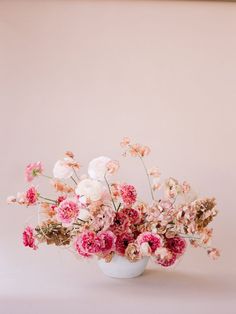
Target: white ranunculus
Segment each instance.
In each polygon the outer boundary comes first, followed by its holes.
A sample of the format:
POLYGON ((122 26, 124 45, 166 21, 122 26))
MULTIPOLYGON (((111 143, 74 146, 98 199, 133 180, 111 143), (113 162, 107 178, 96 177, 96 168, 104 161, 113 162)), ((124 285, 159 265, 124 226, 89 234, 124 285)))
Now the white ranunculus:
POLYGON ((80 197, 84 196, 92 201, 96 201, 100 199, 101 199, 104 189, 102 184, 99 182, 95 180, 87 179, 80 181, 79 184, 77 186, 76 191, 75 191, 77 195, 82 196, 80 197))
POLYGON ((55 164, 53 170, 53 174, 55 178, 62 179, 67 179, 71 177, 73 173, 73 169, 66 164, 68 163, 64 160, 58 160, 55 164))
POLYGON ((106 166, 107 164, 111 159, 107 157, 103 156, 96 158, 91 161, 90 161, 88 169, 88 173, 91 178, 97 180, 104 181, 104 176, 107 170, 106 166))
POLYGON ((87 221, 89 219, 90 215, 89 211, 86 209, 80 209, 78 218, 82 220, 87 221))

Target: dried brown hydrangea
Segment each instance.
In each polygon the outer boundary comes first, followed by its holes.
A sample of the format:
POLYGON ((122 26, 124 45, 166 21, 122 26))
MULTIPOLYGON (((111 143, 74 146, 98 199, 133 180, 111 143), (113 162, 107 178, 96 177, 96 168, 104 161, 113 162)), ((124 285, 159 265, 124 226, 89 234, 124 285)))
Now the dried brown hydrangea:
POLYGON ((141 259, 141 255, 138 245, 134 243, 130 243, 127 247, 125 251, 125 255, 128 260, 132 262, 135 262, 141 259))
POLYGON ((49 245, 50 244, 54 244, 57 246, 69 245, 71 241, 72 231, 70 228, 63 227, 62 224, 51 220, 48 220, 44 222, 43 221, 42 225, 38 225, 35 229, 36 233, 37 232, 36 236, 39 242, 45 242, 49 245))

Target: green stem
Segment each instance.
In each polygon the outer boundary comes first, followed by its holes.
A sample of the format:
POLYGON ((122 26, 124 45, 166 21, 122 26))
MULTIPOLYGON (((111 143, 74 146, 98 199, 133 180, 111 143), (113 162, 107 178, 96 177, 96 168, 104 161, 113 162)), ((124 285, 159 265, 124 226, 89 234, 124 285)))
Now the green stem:
POLYGON ((39 194, 39 198, 41 198, 48 201, 55 203, 58 203, 56 201, 49 198, 43 197, 40 195, 39 194))
POLYGON ((53 177, 43 174, 41 174, 42 176, 49 179, 53 179, 53 177))

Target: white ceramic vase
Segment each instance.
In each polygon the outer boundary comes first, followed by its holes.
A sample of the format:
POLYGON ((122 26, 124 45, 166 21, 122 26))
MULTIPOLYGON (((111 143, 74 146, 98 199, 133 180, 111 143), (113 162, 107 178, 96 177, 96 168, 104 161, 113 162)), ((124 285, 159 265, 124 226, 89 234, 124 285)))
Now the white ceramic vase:
POLYGON ((136 262, 131 262, 127 259, 124 257, 118 255, 114 255, 110 263, 104 262, 106 261, 102 259, 98 260, 98 264, 100 268, 104 274, 110 277, 117 278, 133 278, 141 275, 144 271, 149 259, 149 257, 145 257, 140 260, 136 262))

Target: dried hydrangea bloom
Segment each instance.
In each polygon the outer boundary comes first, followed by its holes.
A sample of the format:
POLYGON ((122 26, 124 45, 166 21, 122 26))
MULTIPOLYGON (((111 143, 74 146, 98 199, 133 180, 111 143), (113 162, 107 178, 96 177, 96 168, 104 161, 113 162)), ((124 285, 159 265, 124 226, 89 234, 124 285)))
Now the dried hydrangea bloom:
POLYGON ((135 262, 141 259, 142 256, 140 252, 139 247, 137 244, 133 243, 129 243, 125 251, 125 257, 131 262, 135 262))
POLYGON ((180 185, 177 180, 171 177, 170 178, 166 180, 164 188, 164 192, 166 197, 172 199, 172 198, 176 198, 178 194, 180 194, 182 191, 182 189, 180 185))
POLYGON ((130 143, 130 139, 128 137, 124 137, 120 143, 121 147, 123 147, 123 148, 129 145, 130 143))
POLYGON ((190 205, 192 205, 192 209, 195 213, 195 220, 196 230, 198 231, 202 231, 213 219, 217 214, 216 203, 215 198, 207 198, 203 199, 197 200, 190 205))

